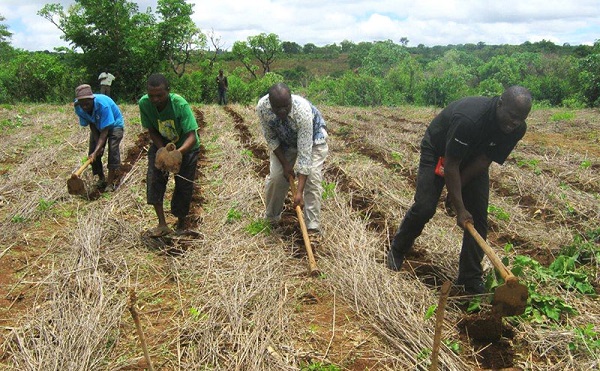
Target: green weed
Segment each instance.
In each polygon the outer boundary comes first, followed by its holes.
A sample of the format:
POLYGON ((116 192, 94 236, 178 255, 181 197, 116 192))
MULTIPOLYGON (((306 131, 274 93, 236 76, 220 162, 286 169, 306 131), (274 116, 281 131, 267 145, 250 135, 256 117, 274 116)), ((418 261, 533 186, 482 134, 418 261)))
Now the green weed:
POLYGON ((488 209, 488 213, 492 215, 498 219, 504 221, 508 221, 510 218, 510 214, 501 208, 501 207, 489 204, 488 209))
POLYGON ((254 155, 252 151, 248 149, 243 149, 241 153, 243 158, 248 160, 252 160, 254 157, 254 155))
POLYGON ((402 162, 403 158, 403 154, 399 153, 400 152, 393 151, 391 154, 391 156, 393 160, 398 162, 402 162))
MULTIPOLYGON (((575 266, 576 256, 569 257, 564 255, 559 256, 548 268, 543 267, 539 262, 527 256, 517 255, 514 260, 512 272, 517 276, 527 276, 533 281, 541 282, 546 286, 557 286, 569 291, 575 291, 581 294, 593 295, 595 291, 589 282, 589 277, 575 266)), ((561 320, 562 315, 572 315, 577 314, 577 311, 560 298, 550 295, 546 295, 538 292, 538 284, 527 282, 529 293, 529 302, 524 315, 525 318, 529 318, 532 322, 542 323, 549 319, 556 322, 561 320)))
POLYGON ((305 364, 301 363, 300 366, 300 370, 303 371, 338 371, 341 369, 340 368, 334 365, 330 364, 326 364, 319 362, 313 362, 309 364, 305 364))
POLYGON ((438 305, 434 304, 430 306, 426 312, 425 315, 424 319, 427 320, 431 318, 435 313, 438 305))
POLYGON ((11 222, 14 223, 22 223, 26 221, 26 218, 20 215, 15 215, 11 218, 11 222))
POLYGON ((335 193, 336 183, 334 182, 330 182, 322 181, 322 185, 323 189, 322 198, 324 200, 329 199, 334 197, 335 193))
POLYGON ((572 352, 580 350, 580 349, 592 355, 597 355, 600 351, 600 333, 596 332, 593 324, 588 324, 585 326, 581 326, 574 329, 575 337, 573 341, 569 342, 569 348, 572 352))
POLYGON ((532 170, 533 170, 534 174, 539 175, 541 174, 541 168, 537 165, 539 165, 539 160, 537 159, 531 159, 527 160, 523 159, 518 159, 517 161, 517 165, 522 168, 528 168, 532 170))
POLYGON ((558 112, 552 115, 550 118, 551 121, 569 121, 575 118, 575 113, 571 111, 566 111, 564 112, 558 112))
POLYGON ((459 342, 448 339, 444 339, 443 341, 444 343, 453 353, 458 354, 461 352, 461 347, 459 342))
POLYGON ((13 118, 8 118, 0 120, 0 129, 9 129, 18 128, 22 127, 22 117, 19 115, 17 115, 13 118))
POLYGON ((42 199, 39 200, 38 205, 37 207, 38 211, 43 212, 48 211, 56 202, 57 201, 46 200, 42 198, 42 199))
POLYGON ((430 358, 432 351, 432 349, 428 348, 424 348, 426 349, 422 349, 417 355, 417 360, 420 361, 428 361, 429 357, 430 358))
POLYGON ((481 311, 482 307, 481 308, 482 301, 481 297, 477 296, 470 300, 468 304, 466 312, 469 313, 476 313, 480 311, 481 311))
POLYGON ((189 311, 191 318, 197 321, 202 320, 206 320, 208 317, 208 315, 209 314, 200 312, 197 308, 193 307, 190 307, 189 311))
POLYGON ((341 126, 336 133, 342 137, 344 137, 349 136, 352 132, 352 127, 350 126, 341 126))
POLYGON ((587 169, 591 167, 592 163, 591 161, 586 159, 581 162, 579 166, 581 170, 582 169, 587 169))
POLYGON ((268 235, 271 233, 271 226, 269 222, 265 219, 260 219, 252 221, 248 226, 247 226, 245 230, 253 236, 254 236, 260 233, 264 233, 268 235))
POLYGON ((233 223, 233 222, 241 220, 243 214, 234 207, 233 207, 228 210, 226 220, 227 223, 233 223))

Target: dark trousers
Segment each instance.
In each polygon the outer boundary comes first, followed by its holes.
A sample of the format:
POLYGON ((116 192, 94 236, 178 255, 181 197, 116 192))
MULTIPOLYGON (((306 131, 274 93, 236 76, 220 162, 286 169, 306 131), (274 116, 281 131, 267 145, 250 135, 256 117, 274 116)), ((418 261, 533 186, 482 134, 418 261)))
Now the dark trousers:
MULTIPOLYGON (((413 204, 406 214, 392 242, 391 248, 393 256, 399 259, 403 259, 407 253, 411 250, 415 240, 421 234, 426 223, 434 216, 442 190, 445 185, 444 178, 437 176, 434 171, 438 158, 430 147, 422 142, 420 160, 417 178, 417 185, 413 204)), ((461 188, 464 205, 474 218, 474 226, 485 240, 487 233, 487 210, 489 199, 489 173, 486 171, 461 188)), ((459 262, 459 272, 457 280, 458 285, 481 279, 482 274, 481 261, 484 255, 483 251, 469 233, 465 231, 463 235, 462 246, 459 262)))
MULTIPOLYGON (((120 143, 123 137, 124 132, 123 128, 114 128, 109 130, 109 132, 106 143, 108 144, 108 164, 107 166, 109 170, 115 170, 119 169, 121 164, 120 151, 120 143)), ((93 174, 101 177, 99 178, 104 178, 103 164, 101 160, 104 150, 103 149, 96 160, 91 165, 93 174)), ((88 155, 94 152, 99 138, 90 130, 90 135, 88 155)))
POLYGON ((218 89, 218 103, 221 105, 226 105, 227 103, 226 90, 224 89, 218 89))
MULTIPOLYGON (((174 177, 175 186, 171 202, 171 213, 177 217, 182 218, 188 215, 194 188, 194 181, 199 153, 199 149, 186 153, 182 158, 182 162, 179 173, 174 177)), ((155 167, 156 152, 157 148, 153 143, 148 150, 147 192, 147 203, 151 205, 162 204, 163 202, 167 184, 169 177, 169 173, 161 171, 155 167)))
POLYGON ((101 84, 100 87, 100 93, 105 95, 110 96, 111 90, 111 86, 109 85, 101 84))

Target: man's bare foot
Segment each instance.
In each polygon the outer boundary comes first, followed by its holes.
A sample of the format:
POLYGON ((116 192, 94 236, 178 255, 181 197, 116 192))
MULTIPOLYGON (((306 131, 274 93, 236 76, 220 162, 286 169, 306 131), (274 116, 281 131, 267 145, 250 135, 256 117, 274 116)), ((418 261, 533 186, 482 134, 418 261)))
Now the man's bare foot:
POLYGON ((162 237, 171 233, 172 233, 172 231, 168 226, 164 225, 165 226, 160 225, 159 226, 152 228, 148 230, 148 235, 151 237, 162 237))

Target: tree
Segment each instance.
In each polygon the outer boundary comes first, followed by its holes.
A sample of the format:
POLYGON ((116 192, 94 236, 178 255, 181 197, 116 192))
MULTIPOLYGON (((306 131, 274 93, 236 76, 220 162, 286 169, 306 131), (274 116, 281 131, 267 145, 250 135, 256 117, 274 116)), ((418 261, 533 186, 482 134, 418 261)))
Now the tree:
POLYGON ((187 4, 185 0, 158 0, 158 5, 157 9, 163 21, 156 26, 161 39, 160 54, 166 57, 172 70, 180 77, 185 73, 186 66, 189 61, 192 52, 206 46, 206 35, 200 32, 191 18, 194 4, 187 4))
POLYGON ((441 58, 429 63, 426 67, 424 73, 424 81, 421 92, 422 103, 436 105, 442 107, 453 101, 468 95, 474 79, 473 69, 459 63, 462 55, 456 50, 450 50, 441 58))
MULTIPOLYGON (((223 46, 226 45, 222 41, 220 36, 216 35, 213 29, 209 30, 205 34, 213 48, 214 48, 214 53, 212 53, 209 59, 209 65, 211 70, 219 54, 223 52, 223 46)), ((209 49, 210 52, 210 46, 208 49, 209 49)))
POLYGON ((132 99, 136 99, 142 92, 143 82, 150 73, 158 71, 164 60, 182 70, 182 63, 186 63, 186 55, 198 31, 188 20, 191 13, 191 6, 187 5, 184 0, 159 0, 158 5, 163 23, 159 24, 149 8, 143 13, 138 12, 138 4, 125 0, 77 0, 66 11, 61 4, 47 4, 37 13, 48 20, 64 33, 61 38, 68 42, 73 50, 82 50, 80 62, 88 71, 90 81, 96 81, 97 73, 106 68, 118 77, 114 84, 132 99), (169 33, 167 39, 161 32, 169 33), (179 22, 184 22, 183 27, 179 28, 179 22))
POLYGON ((232 51, 236 56, 244 65, 254 78, 256 78, 255 70, 252 66, 252 62, 255 58, 260 63, 263 69, 263 75, 270 72, 271 66, 273 62, 283 51, 281 42, 276 34, 270 33, 271 34, 262 33, 258 35, 248 37, 246 42, 235 42, 232 51))
POLYGON ((282 49, 285 54, 298 54, 302 53, 302 47, 298 44, 295 42, 285 41, 283 42, 282 43, 282 49))
POLYGON ((235 41, 232 49, 232 53, 235 57, 238 60, 242 63, 245 68, 251 75, 253 79, 257 79, 256 71, 258 70, 258 66, 253 63, 253 59, 251 55, 251 50, 247 43, 242 41, 235 41))
POLYGON ((406 57, 408 57, 408 53, 404 47, 394 43, 390 40, 374 43, 368 52, 362 63, 363 70, 372 75, 378 77, 382 77, 394 66, 402 61, 406 57))
POLYGON ((375 45, 370 42, 360 42, 353 47, 349 53, 348 57, 348 61, 350 68, 354 69, 359 68, 363 65, 363 62, 369 53, 370 49, 375 45))
POLYGON ((349 53, 355 46, 355 44, 351 41, 347 40, 343 40, 340 44, 342 53, 349 53))
POLYGON ((423 79, 423 71, 421 65, 407 53, 403 59, 388 71, 383 81, 382 86, 385 92, 384 99, 384 103, 388 105, 395 105, 405 103, 414 103, 417 91, 416 89, 423 79))
POLYGON ((303 53, 306 54, 310 54, 314 52, 317 48, 318 47, 314 44, 312 43, 308 43, 303 46, 303 53))
MULTIPOLYGON (((579 69, 580 70, 579 79, 582 93, 589 107, 600 107, 600 51, 581 59, 579 69)), ((600 42, 596 42, 596 45, 600 46, 600 42)))
POLYGON ((6 19, 0 14, 0 61, 3 60, 9 61, 9 56, 14 51, 10 45, 10 38, 12 37, 12 33, 9 31, 7 26, 1 23, 6 19))
MULTIPOLYGON (((7 44, 9 43, 9 39, 12 37, 12 33, 9 31, 7 26, 1 23, 0 24, 0 44, 7 44)), ((1 15, 0 16, 0 22, 4 22, 5 21, 5 17, 1 15)))

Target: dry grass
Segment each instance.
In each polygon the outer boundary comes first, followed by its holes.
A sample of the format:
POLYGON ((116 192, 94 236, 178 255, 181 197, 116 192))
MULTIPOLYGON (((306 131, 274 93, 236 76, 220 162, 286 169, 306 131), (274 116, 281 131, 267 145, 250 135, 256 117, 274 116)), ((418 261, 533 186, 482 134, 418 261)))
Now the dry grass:
MULTIPOLYGON (((147 367, 127 304, 131 289, 138 297, 137 305, 154 369, 296 370, 309 365, 333 364, 342 369, 427 369, 433 340, 434 320, 424 315, 437 301, 437 288, 442 281, 455 278, 462 231, 441 210, 427 225, 405 272, 391 273, 383 263, 392 234, 412 201, 420 135, 437 109, 322 107, 330 132, 330 155, 325 168, 325 181, 336 184, 333 196, 324 202, 323 217, 324 240, 316 251, 321 277, 308 277, 306 259, 297 256, 302 239, 292 217, 282 230, 251 235, 247 226, 261 219, 264 211, 263 180, 255 170, 264 160, 248 155, 249 146, 265 146, 252 106, 230 106, 243 120, 238 122, 219 106, 200 106, 205 123, 200 136, 206 151, 197 183, 203 198, 197 212, 199 238, 174 238, 171 243, 183 255, 173 255, 145 244, 139 233, 157 223, 152 209, 145 203, 146 158, 141 156, 124 178, 118 191, 92 201, 66 194, 66 178, 77 166, 87 147, 87 131, 79 129, 69 106, 22 105, 1 109, 0 114, 22 117, 23 126, 2 133, 6 145, 0 155, 0 229, 0 284, 0 369, 100 370, 141 369, 147 367), (250 137, 241 141, 239 124, 247 129, 250 137)), ((599 212, 596 144, 592 140, 584 152, 551 148, 533 140, 537 134, 554 134, 561 131, 547 124, 548 114, 534 111, 528 136, 503 167, 493 165, 491 203, 511 216, 505 220, 490 214, 490 241, 497 246, 510 241, 516 245, 509 255, 534 253, 551 258, 579 232, 598 228, 599 212), (592 167, 578 167, 584 159, 592 162, 592 167), (535 162, 540 171, 527 165, 535 162)), ((507 325, 514 334, 507 346, 515 351, 513 366, 532 370, 597 369, 599 357, 581 348, 570 352, 568 344, 576 339, 575 328, 592 324, 598 333, 598 301, 537 281, 540 292, 561 297, 580 313, 556 324, 521 321, 507 325)), ((442 345, 439 362, 447 370, 470 370, 481 366, 486 349, 471 343, 457 326, 464 314, 463 298, 451 297, 446 311, 443 340, 462 345, 459 354, 442 345)), ((123 153, 134 146, 140 129, 137 106, 122 106, 127 122, 123 153)), ((598 129, 599 124, 588 111, 581 112, 585 125, 598 129)), ((572 125, 565 129, 565 137, 584 141, 572 125)), ((91 184, 90 170, 82 177, 91 184)))

